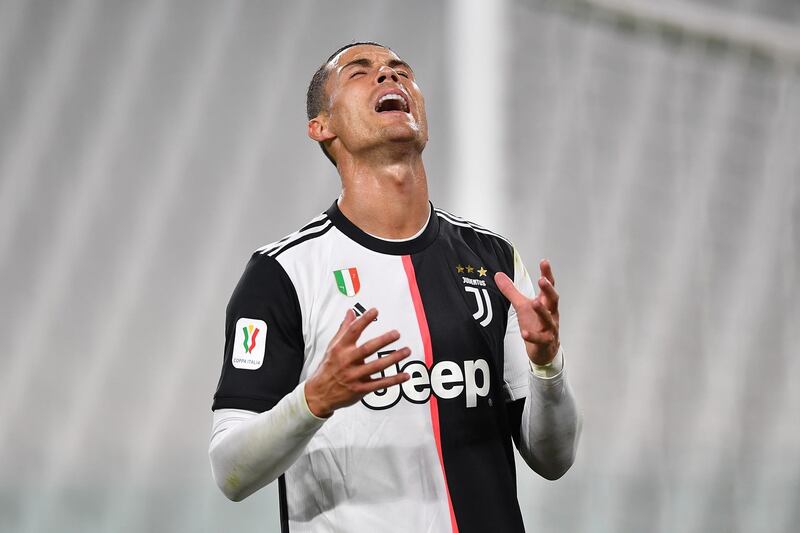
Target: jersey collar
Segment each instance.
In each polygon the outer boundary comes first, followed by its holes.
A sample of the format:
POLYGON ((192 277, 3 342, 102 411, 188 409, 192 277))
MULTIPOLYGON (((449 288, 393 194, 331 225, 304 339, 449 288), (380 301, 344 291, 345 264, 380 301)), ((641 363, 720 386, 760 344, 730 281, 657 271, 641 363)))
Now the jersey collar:
POLYGON ((334 226, 350 239, 371 250, 379 253, 393 255, 406 255, 419 253, 433 242, 438 234, 439 224, 433 205, 429 202, 430 206, 430 216, 427 224, 421 234, 412 239, 400 241, 385 240, 371 235, 360 229, 341 212, 335 200, 326 213, 334 226))

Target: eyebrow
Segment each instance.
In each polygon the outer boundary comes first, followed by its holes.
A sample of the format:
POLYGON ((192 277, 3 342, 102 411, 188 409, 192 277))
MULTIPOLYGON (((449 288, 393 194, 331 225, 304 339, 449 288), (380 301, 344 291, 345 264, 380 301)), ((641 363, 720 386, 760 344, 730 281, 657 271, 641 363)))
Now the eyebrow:
MULTIPOLYGON (((359 65, 367 68, 372 67, 373 64, 371 60, 364 58, 360 58, 350 61, 342 67, 341 66, 340 73, 349 67, 359 65)), ((405 62, 401 60, 396 59, 392 59, 386 65, 393 68, 401 66, 406 68, 413 73, 413 69, 405 62)))

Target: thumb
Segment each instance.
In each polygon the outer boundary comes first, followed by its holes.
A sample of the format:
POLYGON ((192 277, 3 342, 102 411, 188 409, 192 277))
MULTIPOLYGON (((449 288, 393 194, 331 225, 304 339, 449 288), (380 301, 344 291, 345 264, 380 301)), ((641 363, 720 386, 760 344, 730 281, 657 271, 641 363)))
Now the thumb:
POLYGON ((526 299, 524 295, 518 290, 511 279, 503 272, 497 272, 494 277, 495 283, 502 294, 509 300, 512 305, 516 309, 525 303, 526 299))

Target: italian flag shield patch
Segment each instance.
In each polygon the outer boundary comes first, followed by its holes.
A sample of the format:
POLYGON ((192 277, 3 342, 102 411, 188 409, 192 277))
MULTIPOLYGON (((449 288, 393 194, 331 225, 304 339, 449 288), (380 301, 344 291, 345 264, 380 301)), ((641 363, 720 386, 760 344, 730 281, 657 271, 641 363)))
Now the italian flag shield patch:
POLYGON ((357 294, 360 288, 360 283, 358 273, 356 267, 338 270, 333 272, 338 290, 346 296, 353 296, 357 294))

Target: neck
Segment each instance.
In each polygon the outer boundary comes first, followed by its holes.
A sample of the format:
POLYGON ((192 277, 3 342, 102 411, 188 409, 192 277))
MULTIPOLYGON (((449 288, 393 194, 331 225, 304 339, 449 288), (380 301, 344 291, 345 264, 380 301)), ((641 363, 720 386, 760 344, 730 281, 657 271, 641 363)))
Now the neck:
POLYGON ((348 158, 340 163, 339 170, 342 180, 342 192, 338 203, 339 208, 346 217, 362 230, 375 236, 390 239, 402 239, 410 237, 419 231, 428 220, 429 206, 427 180, 423 163, 420 154, 416 153, 400 160, 386 161, 367 161, 348 158))

